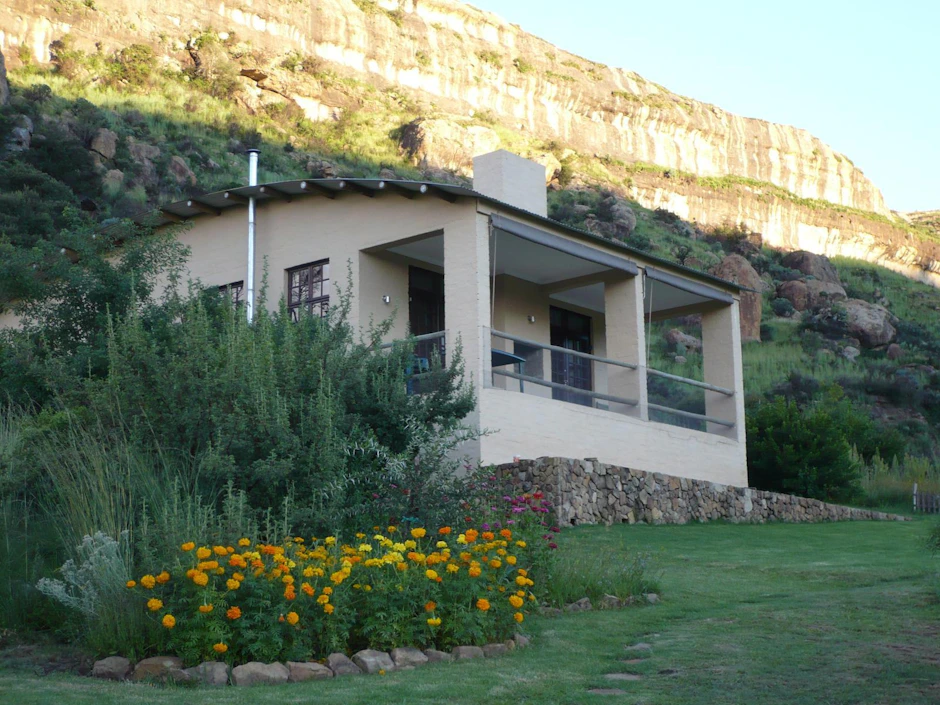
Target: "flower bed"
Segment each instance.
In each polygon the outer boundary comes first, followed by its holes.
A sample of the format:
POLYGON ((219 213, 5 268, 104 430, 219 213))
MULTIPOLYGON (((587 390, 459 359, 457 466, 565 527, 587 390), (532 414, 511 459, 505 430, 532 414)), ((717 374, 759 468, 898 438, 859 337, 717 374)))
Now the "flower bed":
POLYGON ((457 532, 446 526, 435 530, 390 526, 369 536, 357 534, 355 542, 342 543, 334 537, 314 538, 291 537, 276 545, 241 538, 229 545, 198 545, 192 540, 181 545, 175 564, 128 583, 128 588, 140 593, 142 605, 162 627, 162 650, 179 656, 188 663, 220 659, 234 664, 255 661, 298 661, 367 648, 384 650, 407 646, 447 649, 462 644, 483 644, 505 641, 514 635, 536 601, 530 572, 543 542, 527 540, 508 527, 483 526, 457 532))

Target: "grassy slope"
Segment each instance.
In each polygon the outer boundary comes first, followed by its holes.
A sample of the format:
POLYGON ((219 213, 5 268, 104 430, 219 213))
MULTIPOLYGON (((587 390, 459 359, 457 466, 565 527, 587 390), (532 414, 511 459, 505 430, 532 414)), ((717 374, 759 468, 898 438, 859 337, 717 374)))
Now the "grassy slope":
POLYGON ((499 660, 434 666, 406 673, 219 693, 98 683, 89 679, 57 676, 41 678, 19 671, 0 671, 0 692, 20 705, 62 703, 133 703, 162 704, 224 701, 234 703, 335 702, 356 703, 529 703, 573 705, 590 701, 586 690, 595 687, 619 687, 629 693, 603 702, 662 704, 776 703, 935 703, 940 695, 940 661, 935 650, 940 629, 937 584, 940 559, 928 557, 923 546, 927 522, 847 523, 812 525, 723 525, 582 527, 566 534, 565 550, 608 553, 612 561, 638 550, 652 552, 662 575, 664 601, 657 606, 534 619, 529 626, 536 638, 532 647, 499 660), (631 656, 624 648, 639 641, 652 644, 652 657, 638 665, 620 662, 631 656), (609 682, 605 673, 632 672, 643 675, 641 682, 609 682))

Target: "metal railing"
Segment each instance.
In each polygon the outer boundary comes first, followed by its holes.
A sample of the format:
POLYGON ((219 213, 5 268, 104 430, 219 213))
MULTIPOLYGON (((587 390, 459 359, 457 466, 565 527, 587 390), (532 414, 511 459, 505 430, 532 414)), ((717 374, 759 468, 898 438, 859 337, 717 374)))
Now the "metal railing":
POLYGON ((617 410, 597 405, 598 401, 619 404, 629 408, 620 411, 624 413, 636 413, 637 408, 644 419, 651 411, 697 422, 701 425, 714 424, 733 429, 735 422, 709 415, 649 402, 644 403, 642 410, 638 400, 610 394, 597 390, 598 383, 597 366, 607 366, 645 373, 647 377, 654 376, 727 396, 734 396, 734 390, 638 365, 536 341, 496 330, 490 329, 491 338, 512 342, 514 347, 512 352, 501 350, 493 346, 491 352, 493 359, 492 376, 494 385, 496 377, 519 381, 519 392, 526 393, 524 384, 541 386, 561 393, 552 397, 570 401, 572 397, 578 403, 608 410, 617 410), (549 365, 549 375, 544 375, 544 350, 563 357, 560 367, 567 369, 569 359, 584 360, 590 367, 590 372, 581 382, 590 381, 590 389, 555 380, 549 365), (531 373, 532 361, 536 358, 535 351, 539 357, 537 374, 531 373), (511 364, 517 367, 516 372, 501 368, 511 364))

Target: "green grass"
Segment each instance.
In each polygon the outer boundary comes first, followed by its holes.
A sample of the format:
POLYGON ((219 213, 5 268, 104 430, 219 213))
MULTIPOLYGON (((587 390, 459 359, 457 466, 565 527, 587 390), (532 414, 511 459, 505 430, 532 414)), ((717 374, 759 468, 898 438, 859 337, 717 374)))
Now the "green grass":
POLYGON ((68 676, 39 677, 24 671, 0 671, 0 692, 17 705, 56 703, 186 703, 224 700, 231 703, 341 702, 348 703, 530 703, 571 705, 594 702, 669 704, 937 703, 940 666, 936 648, 940 625, 936 586, 939 558, 931 558, 924 547, 930 523, 916 521, 905 523, 849 523, 814 525, 724 525, 583 527, 563 534, 569 551, 607 555, 612 561, 627 560, 637 551, 655 553, 664 600, 660 605, 529 620, 534 646, 498 660, 431 666, 411 672, 271 688, 229 689, 223 693, 109 684, 68 676), (637 664, 623 664, 632 655, 624 648, 639 641, 652 644, 651 658, 637 664), (614 672, 636 672, 644 677, 640 682, 611 683, 603 675, 614 672), (592 687, 621 687, 628 695, 604 698, 586 693, 592 687))

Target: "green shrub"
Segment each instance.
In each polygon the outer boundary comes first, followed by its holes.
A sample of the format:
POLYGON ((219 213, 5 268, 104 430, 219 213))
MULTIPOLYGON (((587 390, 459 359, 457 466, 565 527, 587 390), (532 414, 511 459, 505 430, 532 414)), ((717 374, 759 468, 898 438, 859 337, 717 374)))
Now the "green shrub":
POLYGON ((156 64, 156 57, 153 50, 150 46, 142 44, 132 44, 116 52, 112 64, 112 75, 116 80, 123 81, 132 86, 142 86, 148 83, 156 64))
POLYGON ((858 494, 858 467, 838 420, 826 407, 814 405, 802 409, 795 403, 779 397, 772 401, 762 403, 750 410, 747 419, 749 481, 757 488, 823 500, 845 501, 858 494))
POLYGON ((522 57, 518 57, 512 61, 514 66, 521 74, 529 73, 535 70, 535 68, 533 64, 522 57))
POLYGON ((774 298, 771 303, 772 310, 775 315, 783 317, 790 317, 795 311, 793 304, 788 299, 782 298, 774 298))

